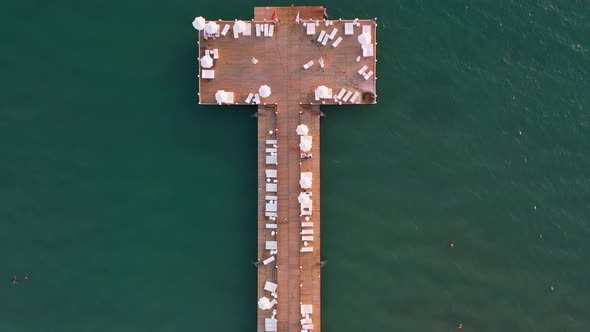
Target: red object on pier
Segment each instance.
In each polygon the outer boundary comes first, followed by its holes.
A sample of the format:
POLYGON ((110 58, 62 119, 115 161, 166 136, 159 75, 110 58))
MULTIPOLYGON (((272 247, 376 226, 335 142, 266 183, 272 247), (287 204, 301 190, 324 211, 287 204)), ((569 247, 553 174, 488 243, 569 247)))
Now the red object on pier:
POLYGON ((273 14, 271 16, 271 20, 275 21, 277 18, 276 11, 273 11, 273 14))

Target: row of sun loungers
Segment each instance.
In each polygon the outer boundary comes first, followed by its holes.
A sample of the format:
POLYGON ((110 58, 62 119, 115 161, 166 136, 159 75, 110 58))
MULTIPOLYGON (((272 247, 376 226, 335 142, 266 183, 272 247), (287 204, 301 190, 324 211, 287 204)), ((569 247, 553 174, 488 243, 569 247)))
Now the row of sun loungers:
MULTIPOLYGON (((265 241, 265 250, 269 250, 270 256, 261 262, 266 266, 276 261, 276 255, 278 251, 278 244, 275 237, 278 226, 276 222, 277 214, 277 202, 278 198, 276 194, 277 190, 277 169, 276 168, 267 168, 264 173, 266 181, 265 206, 265 217, 269 217, 270 222, 265 224, 265 228, 270 232, 271 238, 265 241)), ((275 279, 271 281, 267 280, 264 285, 264 290, 270 293, 271 302, 266 296, 260 298, 259 307, 263 303, 261 308, 265 310, 272 310, 272 316, 264 319, 264 331, 273 332, 277 332, 277 320, 275 317, 277 313, 275 306, 277 303, 277 292, 278 286, 275 279)), ((265 143, 266 165, 271 167, 276 164, 277 150, 277 139, 267 139, 265 143)))
POLYGON ((262 35, 265 37, 273 37, 274 31, 274 24, 256 24, 255 28, 256 30, 256 37, 261 37, 262 35))
POLYGON ((245 103, 249 104, 252 103, 256 104, 260 104, 260 96, 257 92, 256 94, 249 93, 249 94, 245 100, 245 103))

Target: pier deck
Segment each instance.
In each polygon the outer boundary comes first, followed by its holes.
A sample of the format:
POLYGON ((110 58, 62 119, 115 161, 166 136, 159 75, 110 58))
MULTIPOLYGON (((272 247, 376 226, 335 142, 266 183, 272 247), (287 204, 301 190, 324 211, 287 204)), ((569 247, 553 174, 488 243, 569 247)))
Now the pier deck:
MULTIPOLYGON (((332 20, 327 26, 324 18, 324 7, 311 7, 255 7, 255 17, 251 22, 251 36, 240 35, 236 39, 231 28, 225 36, 204 38, 203 32, 199 32, 199 57, 203 57, 206 51, 217 49, 219 55, 211 69, 215 72, 213 80, 203 78, 203 68, 199 68, 199 103, 204 104, 217 104, 215 94, 219 90, 234 92, 234 102, 225 104, 254 104, 245 102, 248 95, 258 93, 258 87, 265 84, 271 87, 272 93, 268 98, 262 98, 258 107, 258 269, 257 280, 258 298, 266 297, 277 302, 268 310, 258 309, 257 332, 273 331, 266 323, 268 319, 276 319, 276 332, 321 331, 321 292, 320 271, 321 267, 320 220, 320 104, 371 104, 376 102, 376 40, 376 22, 371 20, 355 20, 354 35, 344 35, 345 23, 351 24, 352 20, 332 20), (300 180, 302 172, 311 172, 313 177, 311 189, 304 190, 311 195, 312 203, 311 215, 303 215, 298 197, 302 191, 300 180), (315 90, 320 84, 331 88, 334 97, 343 89, 359 95, 354 101, 330 98, 317 100, 315 90), (364 27, 371 30, 373 54, 365 58, 357 38, 364 27), (301 124, 307 125, 312 141, 311 151, 303 152, 299 148, 300 138, 295 129, 301 124), (255 24, 275 24, 273 37, 256 36, 255 24), (301 305, 311 305, 312 313, 308 316, 314 327, 302 323, 301 305), (315 34, 308 35, 303 24, 294 22, 298 12, 302 22, 315 25, 315 34), (333 38, 323 45, 317 40, 321 31, 329 34, 336 28, 333 38), (366 79, 357 72, 363 65, 374 74, 366 79), (278 285, 274 293, 264 289, 266 281, 278 285), (267 241, 276 241, 276 251, 267 249, 267 241), (276 208, 276 218, 268 215, 269 204, 276 208), (302 66, 311 59, 315 64, 306 70, 302 66), (268 162, 267 158, 276 155, 276 164, 268 162), (280 23, 269 20, 274 12, 280 23), (302 159, 302 153, 311 154, 311 159, 302 159), (320 56, 325 61, 322 69, 318 62, 320 56), (336 47, 331 46, 338 38, 343 38, 336 47), (302 252, 301 248, 313 248, 313 252, 302 252), (276 177, 268 175, 266 171, 276 171, 276 177), (251 57, 257 58, 258 63, 252 63, 251 57)), ((234 21, 217 21, 221 31, 226 24, 233 25, 234 21)))

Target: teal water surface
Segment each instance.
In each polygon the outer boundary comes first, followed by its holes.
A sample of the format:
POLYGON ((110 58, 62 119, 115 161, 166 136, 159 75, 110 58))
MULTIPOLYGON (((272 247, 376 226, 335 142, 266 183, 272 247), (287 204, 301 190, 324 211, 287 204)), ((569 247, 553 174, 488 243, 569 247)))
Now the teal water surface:
MULTIPOLYGON (((303 2, 299 5, 326 5, 331 18, 378 17, 378 105, 365 107, 326 108, 322 128, 322 256, 328 262, 322 273, 322 326, 324 331, 452 331, 462 322, 464 331, 590 331, 590 240, 590 6, 587 1, 525 0, 473 1, 343 1, 303 2)), ((288 1, 227 1, 208 4, 196 1, 105 1, 101 2, 9 0, 0 5, 2 51, 0 61, 0 331, 255 331, 256 299, 254 260, 256 256, 256 123, 253 109, 197 106, 196 35, 190 23, 198 14, 210 18, 252 18, 254 5, 290 5, 288 1)))

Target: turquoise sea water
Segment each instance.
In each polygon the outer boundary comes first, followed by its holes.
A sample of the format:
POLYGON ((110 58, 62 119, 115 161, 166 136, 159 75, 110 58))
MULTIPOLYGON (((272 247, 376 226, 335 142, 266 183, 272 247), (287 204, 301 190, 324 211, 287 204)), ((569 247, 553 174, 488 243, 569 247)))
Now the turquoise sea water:
MULTIPOLYGON (((354 1, 298 2, 302 5, 326 5, 331 18, 378 17, 378 105, 365 107, 326 108, 322 128, 322 253, 328 262, 323 271, 323 331, 453 331, 460 322, 466 331, 590 331, 590 240, 590 4, 586 1, 354 1)), ((255 268, 249 263, 256 258, 256 123, 252 108, 201 107, 197 106, 196 37, 190 23, 198 14, 210 18, 252 18, 254 5, 290 5, 285 1, 229 1, 206 4, 196 1, 105 1, 101 2, 9 0, 0 5, 0 203, 0 331, 255 331, 255 268), (20 284, 10 285, 15 274, 20 284)))

